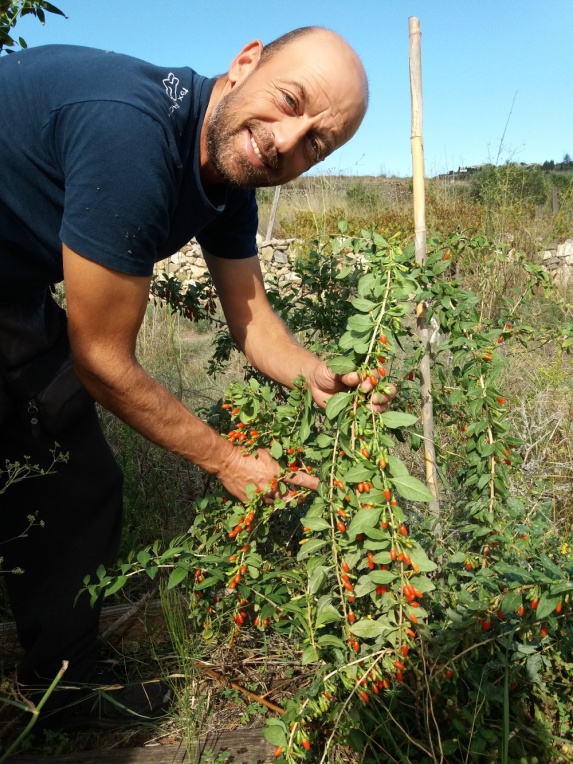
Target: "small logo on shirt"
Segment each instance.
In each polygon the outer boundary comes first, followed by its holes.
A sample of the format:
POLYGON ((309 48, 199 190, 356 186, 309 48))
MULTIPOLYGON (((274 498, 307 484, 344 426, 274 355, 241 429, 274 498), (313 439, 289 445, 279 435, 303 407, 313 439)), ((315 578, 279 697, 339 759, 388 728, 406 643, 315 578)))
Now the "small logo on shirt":
POLYGON ((180 82, 178 77, 176 77, 171 71, 163 81, 166 93, 172 102, 169 112, 170 113, 179 108, 180 106, 179 102, 183 100, 184 96, 188 93, 188 88, 183 87, 179 90, 180 82))

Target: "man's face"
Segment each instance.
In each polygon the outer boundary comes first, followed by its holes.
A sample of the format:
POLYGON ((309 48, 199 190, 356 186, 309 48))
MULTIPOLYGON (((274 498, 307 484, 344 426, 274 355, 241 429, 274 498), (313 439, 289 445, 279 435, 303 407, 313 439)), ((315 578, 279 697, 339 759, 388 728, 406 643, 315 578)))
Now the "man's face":
POLYGON ((340 39, 329 33, 316 32, 296 40, 280 50, 235 82, 232 90, 222 97, 211 114, 206 133, 208 160, 218 177, 225 182, 242 187, 272 186, 282 184, 302 174, 348 140, 358 128, 365 110, 366 86, 362 68, 352 50, 340 39))

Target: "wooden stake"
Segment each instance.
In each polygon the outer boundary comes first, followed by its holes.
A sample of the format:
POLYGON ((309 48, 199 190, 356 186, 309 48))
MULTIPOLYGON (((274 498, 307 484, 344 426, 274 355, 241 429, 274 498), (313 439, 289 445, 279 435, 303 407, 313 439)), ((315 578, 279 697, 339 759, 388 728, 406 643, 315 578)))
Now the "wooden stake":
POLYGON ((267 230, 266 237, 266 242, 271 240, 275 222, 281 190, 281 186, 276 186, 275 188, 272 206, 267 230))
MULTIPOLYGON (((425 177, 423 147, 421 48, 421 34, 419 18, 409 17, 409 47, 411 106, 411 144, 413 175, 413 190, 415 237, 415 258, 418 265, 426 262, 425 177)), ((431 513, 438 517, 440 512, 438 497, 437 476, 434 436, 433 400, 431 395, 430 332, 426 322, 427 307, 422 301, 416 307, 417 333, 424 348, 424 355, 420 363, 419 371, 425 456, 426 483, 434 498, 429 507, 431 513)), ((441 536, 441 528, 436 527, 437 537, 441 536)))

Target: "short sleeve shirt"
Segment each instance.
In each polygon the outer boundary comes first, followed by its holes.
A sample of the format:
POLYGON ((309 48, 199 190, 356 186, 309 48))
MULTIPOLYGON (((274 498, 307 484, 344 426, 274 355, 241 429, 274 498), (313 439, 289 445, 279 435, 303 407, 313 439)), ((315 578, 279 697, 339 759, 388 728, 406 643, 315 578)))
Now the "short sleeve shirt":
POLYGON ((242 259, 256 254, 257 211, 254 191, 222 186, 203 188, 199 171, 200 131, 215 80, 202 77, 189 68, 162 67, 116 53, 74 46, 44 46, 0 57, 0 291, 0 299, 13 299, 15 294, 63 280, 61 247, 63 242, 84 257, 126 274, 149 276, 154 263, 172 254, 194 236, 212 255, 242 259))

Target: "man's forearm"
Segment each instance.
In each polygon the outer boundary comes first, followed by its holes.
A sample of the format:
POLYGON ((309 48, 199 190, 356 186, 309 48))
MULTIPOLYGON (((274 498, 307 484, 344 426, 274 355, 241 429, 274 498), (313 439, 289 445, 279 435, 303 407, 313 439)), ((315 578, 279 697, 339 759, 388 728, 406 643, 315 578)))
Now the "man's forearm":
POLYGON ((270 313, 265 316, 265 320, 251 325, 242 345, 243 351, 252 365, 268 377, 291 388, 295 379, 301 375, 308 377, 316 366, 318 362, 317 357, 297 343, 287 327, 275 313, 270 313))
POLYGON ((116 368, 112 374, 78 367, 78 373, 89 392, 98 402, 147 438, 167 450, 182 456, 212 474, 219 474, 224 468, 225 462, 232 457, 233 446, 192 413, 165 388, 148 375, 137 362, 133 361, 116 368))

